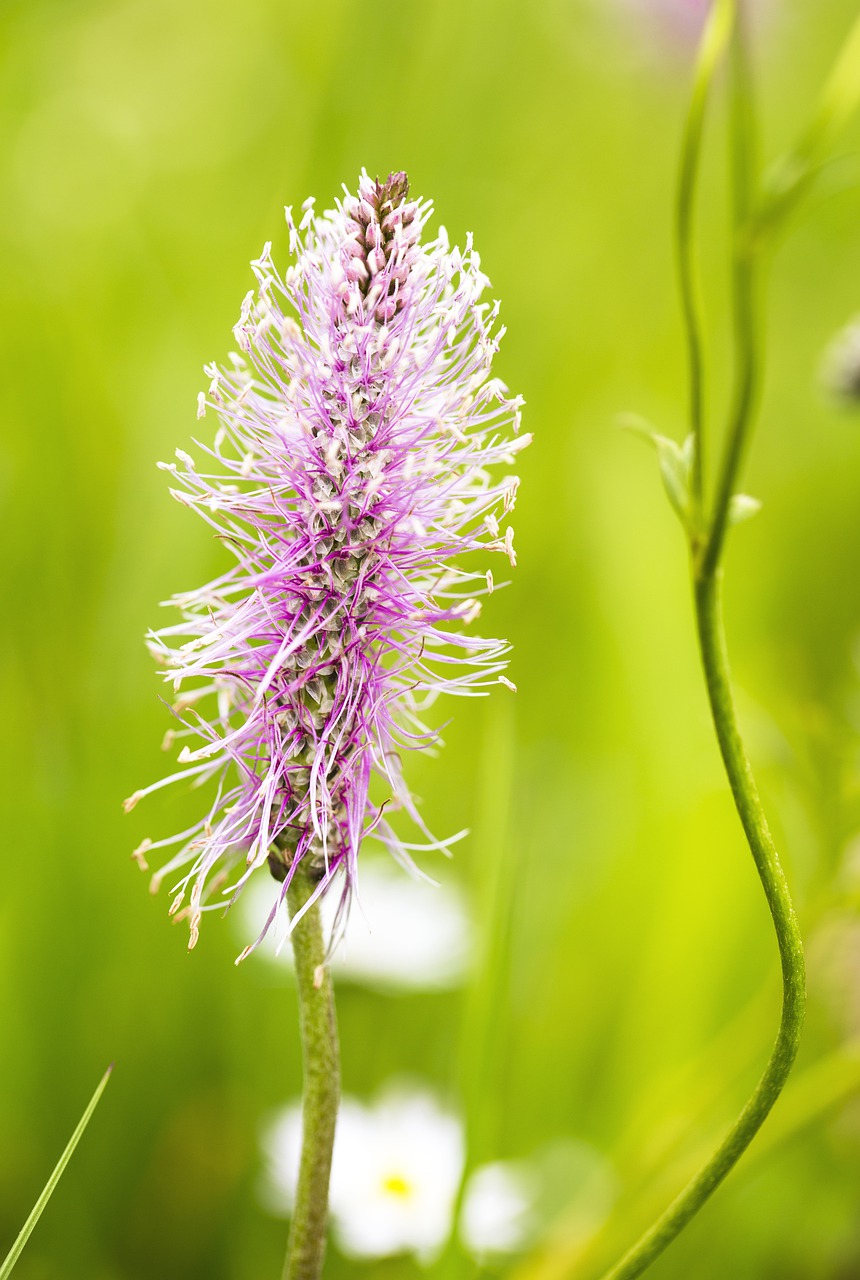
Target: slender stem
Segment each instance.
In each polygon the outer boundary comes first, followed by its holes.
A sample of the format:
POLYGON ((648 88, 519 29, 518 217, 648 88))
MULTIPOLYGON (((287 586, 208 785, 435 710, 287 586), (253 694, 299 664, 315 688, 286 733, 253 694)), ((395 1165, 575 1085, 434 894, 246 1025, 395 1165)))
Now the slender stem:
POLYGON ((794 1063, 802 1030, 805 1001, 805 972, 801 937, 787 885, 762 807, 740 735, 733 701, 722 621, 719 574, 710 574, 695 581, 695 604, 701 655, 717 738, 737 809, 764 888, 778 940, 783 980, 782 1014, 776 1044, 758 1086, 736 1122, 713 1156, 642 1238, 606 1276, 603 1280, 634 1280, 663 1252, 722 1182, 754 1138, 778 1098, 794 1063))
POLYGON ((5 1259, 0 1264, 0 1280, 8 1280, 28 1240, 40 1218, 93 1115, 113 1070, 112 1063, 103 1076, 59 1160, 5 1259))
POLYGON ((715 572, 719 564, 729 520, 730 505, 743 459, 751 422, 760 393, 763 369, 762 354, 760 347, 757 296, 758 290, 756 274, 757 250, 751 241, 741 238, 736 247, 733 267, 736 362, 736 375, 726 443, 708 536, 702 554, 702 569, 708 576, 715 572))
MULTIPOLYGON (((325 1247, 329 1181, 340 1089, 339 1051, 332 979, 325 962, 325 945, 318 903, 312 904, 294 924, 292 936, 300 1010, 304 1084, 302 1116, 302 1147, 300 1169, 286 1262, 283 1273, 284 1280, 318 1280, 321 1274, 325 1247)), ((314 891, 314 882, 298 868, 288 891, 289 912, 294 921, 314 891)))
POLYGON ((694 514, 697 523, 703 500, 705 441, 704 396, 704 358, 702 334, 701 307, 695 269, 694 236, 695 195, 698 176, 706 108, 714 75, 732 26, 734 6, 731 0, 717 0, 711 10, 701 43, 694 75, 691 97, 683 134, 675 211, 677 264, 682 315, 687 349, 689 385, 689 423, 695 442, 692 477, 692 495, 694 514))
POLYGON ((742 13, 735 11, 731 32, 731 113, 730 126, 733 220, 732 268, 735 375, 726 441, 709 527, 702 546, 697 528, 689 530, 696 619, 701 657, 717 740, 736 806, 766 897, 776 933, 782 969, 783 997, 780 1024, 775 1046, 759 1083, 731 1130, 708 1162, 604 1280, 634 1280, 661 1254, 715 1191, 751 1143, 773 1107, 789 1075, 798 1050, 805 1010, 805 970, 801 937, 787 885, 766 820, 740 734, 733 700, 722 618, 720 565, 732 498, 754 416, 761 384, 763 345, 760 340, 757 299, 758 242, 750 231, 755 200, 753 108, 742 13))
POLYGON ((702 571, 705 576, 715 573, 720 560, 729 519, 729 511, 762 383, 764 350, 758 304, 758 271, 762 245, 751 232, 751 213, 755 198, 753 105, 744 35, 743 14, 739 11, 732 31, 731 46, 731 100, 730 145, 732 198, 732 303, 735 374, 726 440, 708 536, 702 554, 702 571))

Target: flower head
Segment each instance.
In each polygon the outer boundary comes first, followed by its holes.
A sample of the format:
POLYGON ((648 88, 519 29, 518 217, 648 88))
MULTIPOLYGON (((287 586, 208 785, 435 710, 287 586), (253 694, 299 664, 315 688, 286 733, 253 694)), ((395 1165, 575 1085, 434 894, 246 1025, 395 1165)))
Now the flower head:
POLYGON ((497 305, 480 301, 488 283, 471 243, 451 250, 444 229, 429 243, 422 240, 431 205, 409 200, 406 176, 396 172, 380 183, 363 174, 357 192, 320 216, 308 200, 298 226, 287 211, 293 262, 283 279, 273 265, 269 244, 253 266, 258 288, 246 296, 234 333, 240 350, 225 368, 211 366, 209 392, 200 394, 198 417, 213 408, 221 422, 203 468, 177 450, 173 494, 211 524, 235 561, 230 569, 202 588, 174 597, 183 620, 150 635, 150 647, 177 691, 181 770, 130 797, 127 809, 152 790, 182 778, 213 788, 208 810, 198 823, 171 841, 145 842, 135 853, 142 865, 149 850, 176 843, 181 848, 153 880, 181 869, 171 911, 188 913, 193 947, 203 911, 215 893, 232 901, 256 869, 266 864, 282 885, 265 927, 272 923, 298 864, 310 869, 321 894, 342 870, 345 903, 355 880, 358 848, 371 831, 404 863, 410 850, 388 822, 386 807, 405 809, 434 848, 401 776, 401 753, 435 741, 420 715, 440 692, 479 695, 504 678, 506 644, 463 633, 480 611, 479 596, 493 590, 492 574, 459 563, 464 553, 498 551, 514 563, 512 528, 501 525, 513 505, 518 480, 492 473, 530 439, 518 434, 520 402, 489 372, 502 332, 496 328, 497 305), (369 798, 374 773, 386 782, 391 797, 378 807, 369 798))

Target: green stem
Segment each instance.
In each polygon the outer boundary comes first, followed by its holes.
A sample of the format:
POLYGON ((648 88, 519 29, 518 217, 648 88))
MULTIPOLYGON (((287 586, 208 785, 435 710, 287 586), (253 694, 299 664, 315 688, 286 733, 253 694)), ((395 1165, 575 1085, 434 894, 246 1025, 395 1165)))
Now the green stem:
MULTIPOLYGON (((740 734, 733 699, 724 635, 720 592, 721 560, 732 500, 761 387, 763 347, 759 334, 757 273, 759 244, 750 232, 751 213, 755 200, 753 107, 742 14, 734 11, 731 27, 731 115, 730 128, 733 211, 732 281, 735 376, 726 441, 713 509, 703 545, 695 525, 691 531, 691 558, 699 646, 715 731, 735 803, 765 894, 775 929, 782 967, 783 1001, 777 1042, 758 1085, 732 1129, 708 1162, 620 1262, 605 1276, 605 1280, 631 1280, 641 1274, 669 1245, 715 1191, 750 1144, 773 1107, 789 1075, 798 1050, 805 1008, 805 973, 802 943, 788 888, 766 820, 740 734)), ((693 370, 694 381, 702 374, 693 370)))
POLYGON ((734 309, 737 370, 725 449, 709 532, 702 555, 702 572, 709 577, 717 571, 729 522, 730 505, 743 459, 749 425, 757 403, 761 385, 762 373, 755 269, 757 256, 755 247, 748 239, 740 238, 735 250, 734 270, 734 309))
POLYGON ((693 460, 692 493, 696 523, 702 506, 704 482, 705 427, 704 416, 704 369, 701 310, 695 267, 694 238, 695 195, 699 170, 705 115, 712 82, 732 26, 734 11, 732 0, 717 0, 711 10, 701 44, 694 75, 691 97, 683 134, 675 211, 677 262, 681 306, 687 350, 689 378, 689 421, 695 444, 693 460))
MULTIPOLYGON (((339 1051, 332 979, 325 961, 325 944, 318 902, 312 904, 294 924, 291 938, 294 954, 300 1013, 304 1084, 302 1115, 302 1147, 300 1169, 286 1262, 283 1273, 284 1280, 318 1280, 321 1274, 325 1247, 329 1181, 340 1090, 339 1051)), ((288 908, 293 921, 305 906, 317 885, 299 866, 288 891, 288 908)))
POLYGON ((731 688, 722 621, 719 574, 708 574, 695 580, 695 604, 701 655, 717 737, 736 806, 766 895, 778 940, 783 982, 783 1000, 780 1026, 774 1050, 756 1089, 732 1129, 708 1162, 624 1258, 605 1276, 604 1280, 634 1280, 663 1252, 719 1186, 752 1141, 777 1100, 794 1063, 800 1039, 805 1007, 805 974, 802 943, 786 880, 771 836, 740 735, 731 688))
POLYGON ((743 13, 739 11, 731 35, 731 91, 730 150, 732 197, 732 312, 735 373, 726 440, 708 536, 702 554, 702 576, 711 576, 717 571, 729 522, 730 507, 762 383, 764 346, 761 333, 758 297, 758 270, 762 245, 751 232, 751 211, 755 198, 754 155, 754 121, 749 69, 744 37, 743 13))

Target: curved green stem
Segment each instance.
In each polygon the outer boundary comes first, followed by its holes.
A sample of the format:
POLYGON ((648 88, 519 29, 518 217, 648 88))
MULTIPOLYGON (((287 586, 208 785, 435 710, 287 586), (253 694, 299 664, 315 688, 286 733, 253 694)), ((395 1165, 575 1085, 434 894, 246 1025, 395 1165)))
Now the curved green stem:
POLYGON ((756 1089, 732 1129, 708 1162, 624 1258, 605 1276, 605 1280, 631 1280, 640 1275, 673 1240, 718 1187, 752 1141, 774 1105, 791 1071, 799 1044, 805 1009, 805 971, 801 938, 786 880, 771 836, 737 724, 724 638, 718 573, 697 577, 694 586, 699 642, 712 714, 720 749, 736 805, 767 898, 778 941, 783 977, 783 1002, 779 1032, 771 1057, 756 1089))
MULTIPOLYGON (((764 889, 776 933, 782 967, 783 989, 782 1013, 776 1043, 759 1084, 730 1132, 702 1169, 620 1262, 605 1275, 605 1280, 634 1280, 663 1252, 719 1186, 752 1141, 774 1105, 790 1073, 799 1045, 805 1006, 805 973, 802 943, 787 883, 770 833, 738 727, 725 644, 720 594, 721 560, 734 492, 758 399, 762 376, 763 345, 760 339, 757 295, 760 243, 750 231, 755 200, 753 104, 744 37, 743 15, 730 3, 731 69, 731 118, 730 127, 733 210, 732 278, 735 375, 725 447, 711 516, 704 535, 696 524, 689 530, 696 617, 700 651, 716 735, 737 810, 764 889)), ((700 384, 701 372, 691 356, 691 382, 700 384)), ((693 427, 698 446, 702 435, 694 420, 693 427)))
POLYGON ((294 922, 292 937, 300 1011, 304 1083, 302 1114, 302 1153, 287 1256, 283 1274, 284 1280, 317 1280, 321 1276, 326 1236, 329 1178, 340 1090, 339 1049, 331 973, 325 965, 325 944, 318 902, 313 904, 296 920, 317 886, 299 867, 288 890, 289 913, 294 922))

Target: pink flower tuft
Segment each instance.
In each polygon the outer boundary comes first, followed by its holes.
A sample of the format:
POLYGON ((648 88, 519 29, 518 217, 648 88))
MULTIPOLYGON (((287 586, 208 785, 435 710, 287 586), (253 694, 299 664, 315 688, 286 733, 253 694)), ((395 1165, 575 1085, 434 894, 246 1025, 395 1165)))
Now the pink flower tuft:
POLYGON ((272 263, 269 244, 253 267, 258 287, 245 298, 234 333, 240 350, 223 369, 211 365, 209 391, 199 397, 198 417, 213 409, 221 421, 203 470, 183 451, 171 465, 175 497, 210 523, 235 559, 232 569, 200 589, 174 597, 183 621, 149 635, 150 648, 176 689, 180 771, 137 793, 126 805, 177 779, 212 784, 208 812, 193 828, 170 840, 145 842, 138 854, 178 843, 180 851, 156 874, 153 885, 182 868, 170 911, 187 913, 194 946, 203 909, 236 896, 256 869, 266 864, 282 885, 269 928, 299 862, 311 870, 321 894, 342 870, 346 905, 363 837, 372 832, 405 864, 416 847, 447 848, 427 834, 401 775, 401 753, 436 740, 419 716, 440 692, 479 696, 503 679, 507 644, 465 633, 493 579, 456 563, 465 552, 500 552, 513 563, 512 529, 500 527, 515 500, 516 477, 492 478, 490 468, 509 464, 531 437, 518 435, 521 403, 489 371, 503 331, 496 328, 497 305, 479 301, 488 283, 469 238, 464 251, 450 248, 444 231, 421 243, 431 205, 408 200, 407 176, 397 172, 381 184, 362 173, 357 194, 318 217, 310 200, 298 225, 287 210, 293 263, 281 279, 272 263), (427 845, 405 845, 387 820, 395 808, 404 808, 424 834, 427 845), (379 808, 368 798, 373 773, 386 781, 392 798, 379 808))

